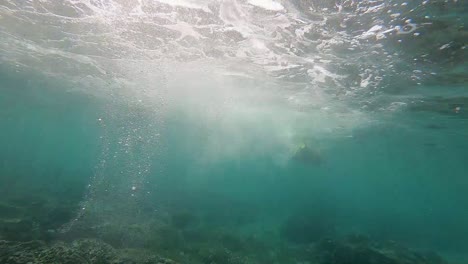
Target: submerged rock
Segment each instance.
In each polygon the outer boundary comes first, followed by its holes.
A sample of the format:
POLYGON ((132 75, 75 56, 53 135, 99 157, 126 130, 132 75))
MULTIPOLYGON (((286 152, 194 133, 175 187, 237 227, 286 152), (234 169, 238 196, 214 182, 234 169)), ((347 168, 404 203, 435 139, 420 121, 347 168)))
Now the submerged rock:
POLYGON ((0 219, 0 238, 3 239, 18 241, 25 241, 37 239, 40 235, 40 231, 32 220, 26 219, 16 218, 18 219, 0 219))
POLYGON ((318 209, 314 210, 309 210, 303 209, 291 214, 281 226, 280 231, 281 236, 288 241, 299 244, 306 244, 315 242, 325 238, 332 237, 335 235, 335 220, 332 214, 318 209))
POLYGON ((324 240, 317 244, 316 249, 316 255, 320 264, 447 264, 441 257, 434 253, 422 254, 400 246, 383 246, 371 243, 366 239, 363 240, 361 236, 359 239, 353 238, 346 241, 324 240))
POLYGON ((118 250, 101 241, 92 239, 81 239, 70 243, 59 242, 49 245, 41 241, 20 242, 0 241, 0 263, 19 264, 29 263, 30 264, 56 263, 65 264, 125 264, 177 264, 176 262, 165 258, 161 258, 146 251, 137 252, 140 254, 131 254, 124 250, 118 250))
POLYGON ((51 198, 48 202, 45 197, 23 194, 18 194, 13 197, 2 197, 2 201, 0 201, 0 239, 14 241, 49 240, 53 238, 55 229, 59 228, 73 217, 76 211, 78 204, 70 201, 64 198, 60 202, 51 198))
POLYGON ((171 217, 171 222, 173 226, 179 229, 185 229, 190 226, 195 224, 197 221, 197 219, 195 215, 190 213, 191 212, 184 211, 182 212, 173 213, 171 217))
POLYGON ((342 243, 330 240, 327 240, 320 243, 317 248, 320 253, 319 259, 321 264, 398 264, 397 261, 369 247, 363 246, 353 246, 349 244, 342 243))

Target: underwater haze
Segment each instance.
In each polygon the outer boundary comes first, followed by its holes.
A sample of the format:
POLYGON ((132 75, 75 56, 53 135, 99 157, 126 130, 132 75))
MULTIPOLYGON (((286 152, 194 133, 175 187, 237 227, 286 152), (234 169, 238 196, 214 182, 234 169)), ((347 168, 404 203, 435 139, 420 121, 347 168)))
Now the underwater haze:
POLYGON ((468 29, 468 2, 464 0, 143 0, 0 0, 0 263, 245 264, 468 264, 468 29))

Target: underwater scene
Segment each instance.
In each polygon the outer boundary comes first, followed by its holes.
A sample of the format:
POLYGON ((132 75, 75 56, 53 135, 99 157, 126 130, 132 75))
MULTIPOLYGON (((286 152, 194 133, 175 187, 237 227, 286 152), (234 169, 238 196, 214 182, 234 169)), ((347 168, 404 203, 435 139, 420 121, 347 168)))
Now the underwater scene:
POLYGON ((468 0, 39 0, 0 0, 0 263, 129 264, 468 264, 468 0))

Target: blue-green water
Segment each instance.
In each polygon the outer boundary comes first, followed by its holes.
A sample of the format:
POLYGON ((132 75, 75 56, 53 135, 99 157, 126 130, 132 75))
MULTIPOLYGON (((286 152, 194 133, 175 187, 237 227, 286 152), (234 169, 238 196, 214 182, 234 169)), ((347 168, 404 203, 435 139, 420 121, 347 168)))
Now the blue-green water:
POLYGON ((322 1, 207 1, 179 1, 175 5, 118 1, 65 1, 62 6, 48 1, 13 2, 0 3, 0 168, 0 263, 161 263, 163 257, 182 263, 309 263, 313 264, 420 263, 468 263, 468 97, 466 90, 467 5, 462 1, 374 1, 326 3, 322 1), (93 243, 107 249, 97 254, 79 243, 93 243), (53 255, 58 246, 70 247, 69 252, 53 255), (40 247, 32 247, 29 241, 43 241, 40 247))

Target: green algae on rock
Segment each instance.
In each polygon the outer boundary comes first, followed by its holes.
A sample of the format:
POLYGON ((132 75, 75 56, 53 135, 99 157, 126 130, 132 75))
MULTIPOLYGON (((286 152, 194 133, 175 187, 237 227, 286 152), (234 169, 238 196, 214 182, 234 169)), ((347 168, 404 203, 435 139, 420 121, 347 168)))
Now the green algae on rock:
POLYGON ((177 264, 176 262, 166 258, 162 258, 149 252, 139 251, 137 255, 132 253, 132 251, 118 250, 101 241, 90 239, 81 239, 69 243, 59 242, 49 245, 41 241, 19 242, 0 241, 0 263, 17 264, 23 264, 27 263, 32 264, 56 263, 65 264, 177 264))

